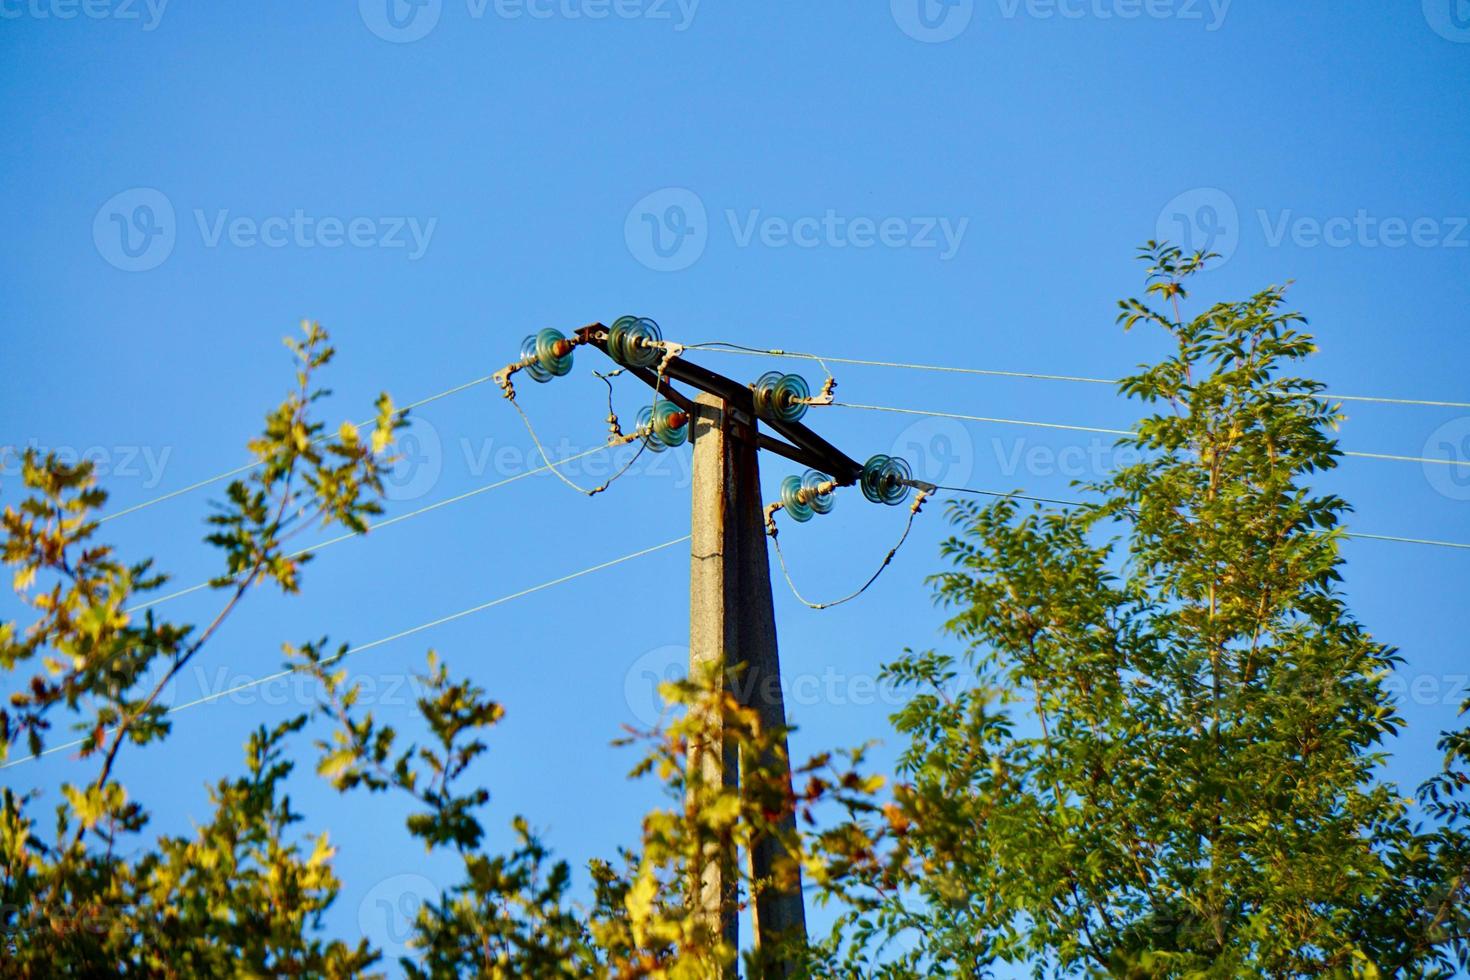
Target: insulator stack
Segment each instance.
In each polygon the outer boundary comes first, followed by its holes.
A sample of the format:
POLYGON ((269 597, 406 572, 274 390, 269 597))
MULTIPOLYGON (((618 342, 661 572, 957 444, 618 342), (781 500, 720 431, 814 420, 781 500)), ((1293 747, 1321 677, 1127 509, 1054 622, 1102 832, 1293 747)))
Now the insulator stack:
POLYGON ((654 452, 661 452, 668 448, 683 445, 689 438, 688 416, 671 401, 661 399, 651 406, 645 406, 640 412, 638 419, 638 430, 646 446, 654 452))
POLYGON ((658 362, 661 352, 662 335, 658 323, 646 317, 624 316, 617 319, 609 329, 606 341, 606 347, 609 354, 615 361, 626 366, 644 368, 650 367, 658 362))
POLYGON ((807 412, 810 389, 805 379, 798 375, 772 371, 762 375, 752 386, 756 415, 769 421, 796 422, 807 412))
POLYGON ((864 496, 872 502, 893 505, 900 504, 907 498, 911 488, 912 475, 909 465, 901 458, 878 454, 870 458, 863 466, 859 481, 864 496))
POLYGON ((834 505, 833 482, 829 476, 814 470, 807 470, 802 476, 788 475, 780 483, 780 500, 783 509, 797 522, 806 522, 816 514, 830 513, 834 505))
POLYGON ((534 358, 526 367, 527 372, 535 381, 545 383, 555 377, 568 375, 572 367, 572 354, 575 344, 554 328, 545 328, 524 339, 520 351, 522 361, 534 358))

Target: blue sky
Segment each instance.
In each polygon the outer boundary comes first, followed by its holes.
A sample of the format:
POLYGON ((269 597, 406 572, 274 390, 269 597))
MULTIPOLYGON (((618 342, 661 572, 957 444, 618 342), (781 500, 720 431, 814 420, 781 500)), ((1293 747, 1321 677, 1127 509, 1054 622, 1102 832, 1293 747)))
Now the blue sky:
MULTIPOLYGON (((1341 393, 1464 401, 1470 300, 1470 6, 1460 0, 1265 3, 1242 0, 895 0, 890 4, 739 4, 710 0, 365 0, 360 3, 212 5, 114 0, 0 0, 0 122, 5 386, 0 444, 92 451, 120 509, 240 464, 245 441, 291 380, 280 338, 306 316, 322 321, 340 347, 330 419, 362 418, 382 388, 404 403, 488 374, 512 358, 524 334, 635 313, 658 319, 669 338, 1018 371, 1114 378, 1162 351, 1159 337, 1114 326, 1114 300, 1143 289, 1133 247, 1154 236, 1211 246, 1228 258, 1198 284, 1197 302, 1238 297, 1288 279, 1323 348, 1309 369, 1341 393)), ((507 705, 480 774, 494 793, 486 819, 498 841, 521 812, 575 865, 631 839, 655 789, 622 778, 635 759, 607 743, 650 711, 649 682, 685 655, 687 551, 681 545, 366 652, 354 661, 384 717, 403 723, 412 711, 404 679, 431 645, 507 705)), ((666 454, 590 501, 543 476, 520 481, 321 553, 296 600, 253 597, 177 691, 179 701, 277 670, 280 644, 320 636, 361 644, 687 533, 688 450, 666 454)), ((884 737, 891 704, 871 684, 877 666, 906 647, 944 644, 927 586, 945 524, 936 506, 878 585, 861 600, 820 614, 800 607, 778 582, 777 609, 797 754, 884 737)), ((1346 588, 1361 619, 1403 652, 1404 732, 1389 772, 1410 785, 1435 768, 1434 733, 1451 722, 1465 677, 1464 552, 1361 540, 1346 545, 1346 588)), ((809 421, 854 457, 896 451, 931 479, 1058 496, 1117 460, 1109 436, 827 409, 809 421)), ((393 946, 387 914, 443 877, 404 836, 396 801, 336 798, 306 771, 292 787, 309 829, 330 829, 346 884, 329 928, 393 946)), ((177 715, 176 739, 124 759, 120 772, 165 830, 180 831, 206 814, 205 780, 237 769, 248 729, 303 709, 308 693, 269 685, 177 715)), ((1105 386, 838 366, 839 396, 848 401, 1104 427, 1127 427, 1137 412, 1105 386)), ((425 405, 413 430, 420 452, 397 476, 396 514, 523 472, 532 449, 520 422, 489 384, 425 405)), ((1452 467, 1353 459, 1321 484, 1351 499, 1361 531, 1470 541, 1470 478, 1452 467)), ((844 494, 833 514, 782 535, 798 584, 820 599, 855 587, 900 533, 902 514, 844 494)), ((1342 442, 1355 451, 1470 459, 1470 412, 1354 403, 1342 442)), ((209 492, 200 490, 107 524, 126 556, 153 554, 187 586, 216 568, 200 541, 209 492)), ((571 378, 523 389, 523 403, 554 450, 579 453, 603 439, 604 392, 584 351, 571 378)), ((60 756, 3 771, 4 783, 47 793, 92 770, 60 756)), ((793 364, 711 353, 695 359, 741 378, 793 364)), ((196 594, 159 609, 194 622, 210 617, 217 599, 196 594)), ((15 462, 6 454, 0 492, 14 500, 15 462)), ((766 460, 767 491, 793 467, 766 460)), ((630 417, 644 394, 628 385, 619 400, 630 417)))

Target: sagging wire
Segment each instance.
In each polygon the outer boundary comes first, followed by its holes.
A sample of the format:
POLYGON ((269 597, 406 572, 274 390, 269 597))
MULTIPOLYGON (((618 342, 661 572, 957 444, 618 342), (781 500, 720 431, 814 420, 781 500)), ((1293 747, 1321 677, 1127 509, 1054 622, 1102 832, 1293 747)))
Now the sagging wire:
POLYGON ((894 505, 904 502, 911 490, 916 490, 902 534, 870 577, 855 591, 841 598, 821 603, 808 600, 796 586, 781 548, 775 514, 783 509, 797 522, 804 523, 817 514, 829 514, 835 502, 833 495, 839 484, 826 475, 810 469, 800 477, 792 475, 783 479, 780 489, 780 498, 765 508, 765 525, 787 585, 799 602, 815 610, 827 609, 847 602, 860 596, 881 576, 908 538, 915 520, 927 499, 939 489, 935 485, 913 479, 907 463, 900 458, 880 454, 870 458, 861 471, 859 485, 865 497, 872 502, 894 505))
POLYGON ((879 566, 857 590, 841 598, 824 602, 814 602, 806 598, 795 585, 781 547, 773 512, 783 508, 779 501, 767 507, 767 532, 772 542, 785 580, 790 590, 797 600, 812 610, 824 610, 858 598, 872 586, 892 561, 905 542, 911 531, 915 519, 929 495, 928 491, 920 490, 915 496, 910 508, 903 532, 898 540, 886 554, 879 566))
POLYGON ((520 417, 546 467, 571 489, 590 497, 603 492, 632 468, 645 450, 660 451, 687 440, 687 416, 659 397, 669 364, 686 350, 682 345, 663 341, 657 323, 647 318, 621 317, 608 329, 567 337, 550 327, 524 339, 520 358, 492 376, 520 417), (587 489, 563 473, 551 460, 528 414, 519 404, 512 376, 523 369, 540 383, 570 373, 574 348, 594 340, 604 343, 616 362, 629 366, 655 368, 654 401, 642 411, 632 432, 624 433, 614 405, 611 378, 623 373, 623 367, 607 374, 592 372, 608 386, 608 448, 639 441, 639 448, 625 464, 600 485, 587 489))

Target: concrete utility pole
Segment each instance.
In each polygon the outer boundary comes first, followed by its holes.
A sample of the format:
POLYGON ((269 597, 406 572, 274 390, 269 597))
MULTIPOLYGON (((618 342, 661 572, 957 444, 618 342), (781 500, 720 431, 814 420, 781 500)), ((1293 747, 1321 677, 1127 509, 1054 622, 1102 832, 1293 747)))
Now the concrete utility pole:
MULTIPOLYGON (((758 451, 752 419, 744 422, 719 397, 701 393, 690 421, 693 450, 690 677, 713 667, 724 675, 741 704, 756 709, 764 731, 782 729, 786 724, 758 469, 758 451)), ((752 910, 756 949, 771 949, 783 938, 806 934, 799 870, 794 885, 783 890, 770 886, 757 895, 752 910)), ((727 940, 738 949, 738 920, 734 913, 739 881, 729 856, 724 864, 717 862, 701 869, 701 898, 706 912, 717 915, 727 940)), ((737 759, 735 746, 727 739, 721 752, 706 752, 690 765, 698 765, 708 783, 738 788, 741 770, 760 760, 737 759)), ((752 879, 768 879, 783 850, 778 840, 767 838, 754 842, 749 857, 752 879)), ((782 976, 788 971, 773 963, 772 971, 782 976)), ((785 818, 794 830, 794 813, 785 818)))
MULTIPOLYGON (((863 467, 799 422, 777 418, 757 418, 752 387, 673 356, 656 372, 612 358, 688 416, 693 452, 691 595, 691 676, 707 665, 717 665, 740 704, 756 709, 765 731, 786 726, 758 466, 759 451, 765 450, 828 475, 836 486, 853 486, 863 474, 863 467), (699 390, 694 400, 674 387, 674 381, 699 390), (761 430, 762 423, 774 431, 774 436, 761 430)), ((784 939, 805 939, 804 911, 799 875, 792 886, 763 888, 752 905, 755 947, 770 952, 784 939)), ((720 929, 734 948, 739 949, 737 855, 728 854, 699 870, 701 911, 712 929, 720 929)), ((739 788, 740 774, 762 760, 738 758, 738 748, 722 735, 720 751, 691 750, 689 763, 709 784, 739 788)), ((768 838, 754 841, 748 858, 751 879, 760 882, 773 881, 773 869, 784 858, 779 840, 768 838)), ((597 322, 577 331, 577 342, 608 352, 609 328, 597 322)), ((791 963, 760 961, 763 976, 784 977, 791 973, 791 963)), ((794 828, 794 814, 786 814, 787 826, 794 828)), ((784 776, 790 784, 789 762, 784 776)))

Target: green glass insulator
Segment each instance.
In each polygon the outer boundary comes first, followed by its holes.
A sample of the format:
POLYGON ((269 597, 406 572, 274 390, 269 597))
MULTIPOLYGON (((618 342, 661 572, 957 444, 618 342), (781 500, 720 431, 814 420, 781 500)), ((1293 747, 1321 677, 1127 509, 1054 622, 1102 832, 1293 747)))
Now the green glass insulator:
POLYGON ((769 421, 794 422, 803 417, 808 407, 806 401, 810 396, 810 389, 805 379, 798 375, 772 371, 764 374, 752 385, 756 415, 769 421))
POLYGON ((910 488, 911 471, 906 461, 901 458, 879 454, 870 458, 863 467, 859 482, 864 496, 872 502, 893 505, 901 503, 907 498, 910 488))
POLYGON ((824 491, 816 492, 825 484, 831 482, 831 478, 827 475, 818 471, 808 469, 803 475, 802 480, 803 488, 813 492, 810 496, 809 505, 816 514, 826 514, 831 512, 835 503, 835 496, 830 489, 824 491))
POLYGON ((689 433, 688 416, 672 402, 667 400, 659 400, 654 407, 652 415, 654 434, 668 447, 677 447, 687 442, 689 433))
POLYGON ((668 448, 683 445, 688 439, 688 418, 672 401, 660 400, 653 405, 643 407, 638 414, 638 431, 647 447, 654 452, 661 452, 668 448))
POLYGON ((553 376, 565 376, 571 371, 573 362, 572 352, 558 353, 558 347, 565 342, 566 338, 561 332, 553 328, 544 328, 536 334, 537 352, 542 367, 553 376))
POLYGON ((526 366, 525 370, 533 380, 543 383, 550 381, 553 375, 540 361, 538 334, 525 337, 520 348, 520 360, 524 361, 529 358, 538 358, 526 366))
POLYGON ((526 371, 535 381, 543 383, 550 381, 554 377, 563 376, 569 373, 572 367, 572 352, 558 353, 558 346, 566 340, 565 335, 553 328, 544 328, 533 335, 526 337, 523 341, 520 349, 521 359, 533 358, 537 359, 526 367, 526 371))
POLYGON ((656 435, 656 426, 654 422, 654 409, 650 406, 644 406, 638 413, 636 430, 647 449, 656 453, 662 453, 667 447, 663 441, 656 435))
POLYGON ((657 363, 661 349, 657 346, 662 340, 661 330, 656 322, 646 317, 623 316, 617 319, 609 329, 606 345, 609 354, 616 362, 633 367, 650 367, 657 363))
POLYGON ((815 513, 813 506, 801 499, 801 491, 803 487, 803 479, 795 475, 788 475, 781 480, 780 487, 780 499, 784 509, 794 521, 803 523, 809 521, 815 513))

